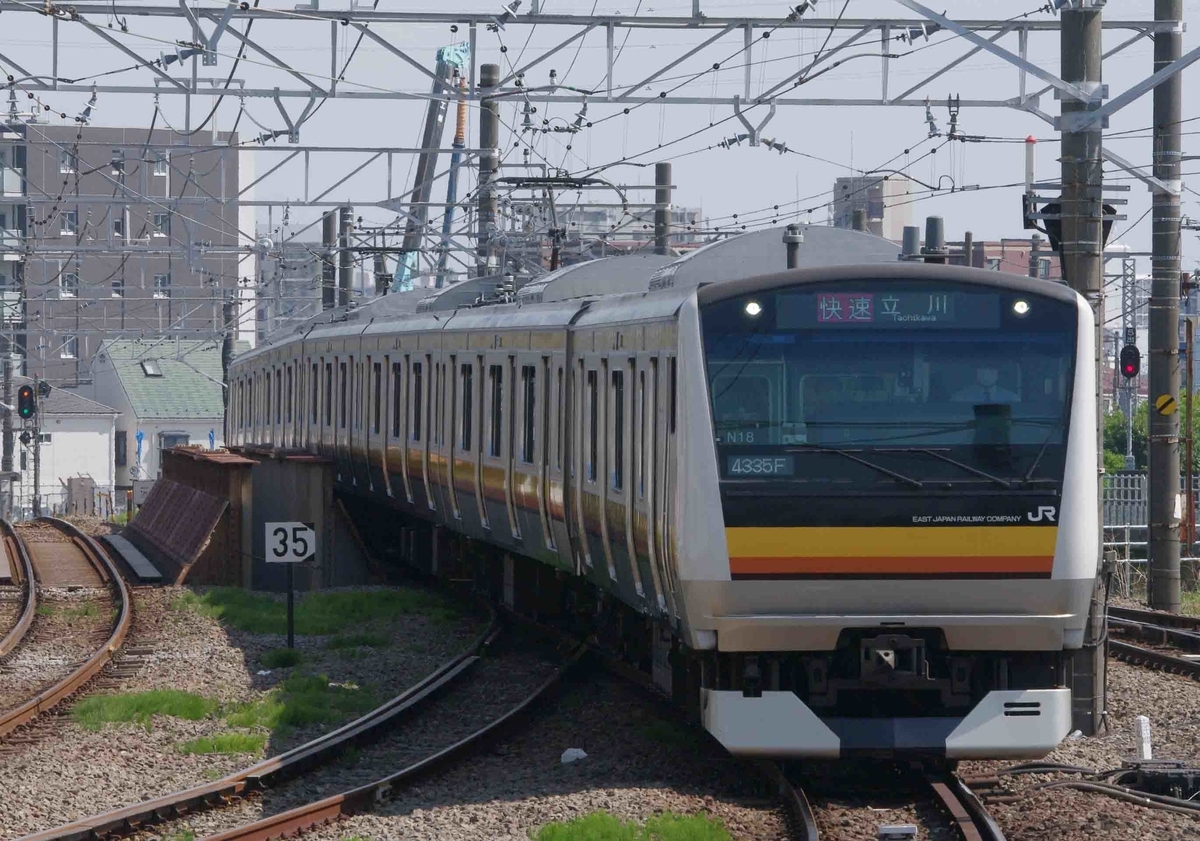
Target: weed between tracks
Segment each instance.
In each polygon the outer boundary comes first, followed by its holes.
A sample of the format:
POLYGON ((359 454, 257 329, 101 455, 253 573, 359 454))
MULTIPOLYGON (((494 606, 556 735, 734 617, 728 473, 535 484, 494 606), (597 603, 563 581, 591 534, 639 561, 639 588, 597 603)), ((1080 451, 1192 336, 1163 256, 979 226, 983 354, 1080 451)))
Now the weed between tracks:
POLYGON ((269 650, 263 655, 262 660, 263 665, 268 668, 273 669, 291 668, 299 664, 303 659, 303 654, 297 649, 280 648, 269 650))
POLYGON ((80 619, 91 619, 100 617, 100 607, 93 602, 86 602, 75 606, 64 606, 57 604, 41 604, 36 609, 36 614, 45 617, 58 617, 70 623, 80 619))
POLYGON ((704 815, 681 816, 669 812, 650 818, 643 826, 634 821, 626 822, 604 812, 596 812, 565 822, 554 822, 543 827, 532 837, 537 841, 729 841, 730 837, 721 821, 704 815))
POLYGON ((200 720, 216 711, 219 702, 191 693, 174 690, 156 690, 134 694, 89 696, 79 701, 72 709, 72 717, 84 730, 99 731, 105 723, 135 723, 149 728, 152 716, 164 715, 191 720, 200 720))
POLYGON ((263 748, 267 739, 264 734, 254 733, 224 732, 208 737, 202 737, 183 743, 179 747, 180 751, 187 754, 258 754, 263 748))
MULTIPOLYGON (((369 621, 410 614, 425 615, 438 622, 451 622, 461 617, 461 610, 445 596, 421 590, 402 588, 368 592, 320 592, 301 595, 295 606, 295 631, 302 635, 323 635, 338 634, 349 628, 356 628, 369 621)), ((222 588, 209 589, 202 593, 185 592, 171 605, 178 610, 193 610, 247 632, 262 634, 286 634, 286 604, 283 600, 237 588, 222 588)))
POLYGON ((248 728, 259 727, 278 732, 314 724, 334 724, 364 713, 378 705, 378 700, 372 691, 351 685, 331 683, 325 676, 297 675, 285 681, 265 698, 231 708, 226 720, 231 726, 248 728))

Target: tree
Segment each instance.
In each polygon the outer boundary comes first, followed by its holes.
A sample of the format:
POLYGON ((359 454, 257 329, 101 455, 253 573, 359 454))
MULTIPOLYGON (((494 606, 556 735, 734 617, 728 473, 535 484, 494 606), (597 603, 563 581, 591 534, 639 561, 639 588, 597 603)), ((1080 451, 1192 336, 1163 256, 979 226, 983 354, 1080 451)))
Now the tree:
MULTIPOLYGON (((1120 410, 1106 413, 1104 425, 1105 471, 1123 470, 1126 447, 1126 417, 1120 410)), ((1146 470, 1148 463, 1148 402, 1141 402, 1134 412, 1132 448, 1137 470, 1146 470)), ((1190 396, 1184 391, 1179 410, 1181 425, 1181 435, 1186 435, 1187 431, 1183 426, 1185 400, 1192 399, 1193 472, 1200 473, 1200 394, 1190 396)), ((1186 467, 1183 461, 1186 446, 1180 442, 1181 470, 1186 467)))

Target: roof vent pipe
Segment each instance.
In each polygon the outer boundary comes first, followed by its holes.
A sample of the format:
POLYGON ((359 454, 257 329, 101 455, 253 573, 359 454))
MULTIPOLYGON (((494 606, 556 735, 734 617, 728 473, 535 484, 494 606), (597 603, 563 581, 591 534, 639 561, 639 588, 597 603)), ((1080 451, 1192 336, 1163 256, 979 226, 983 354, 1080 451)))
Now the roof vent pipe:
POLYGON ((925 245, 922 251, 925 263, 934 264, 946 264, 948 255, 945 238, 944 219, 939 216, 931 216, 926 218, 926 228, 925 245))
POLYGON ((794 269, 798 267, 798 263, 799 245, 805 241, 799 225, 791 224, 786 227, 782 238, 786 248, 786 265, 788 269, 794 269))
POLYGON ((902 247, 900 259, 906 261, 913 261, 920 259, 921 241, 921 232, 919 227, 915 226, 903 226, 902 247))
POLYGON ((866 215, 866 211, 863 209, 854 209, 852 215, 852 229, 855 231, 864 232, 867 230, 866 215))

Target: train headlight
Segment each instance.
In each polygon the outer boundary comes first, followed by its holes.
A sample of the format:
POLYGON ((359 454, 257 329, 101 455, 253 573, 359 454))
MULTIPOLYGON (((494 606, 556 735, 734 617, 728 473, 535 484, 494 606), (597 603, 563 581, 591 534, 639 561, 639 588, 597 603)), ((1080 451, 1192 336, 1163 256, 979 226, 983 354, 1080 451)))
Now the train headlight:
POLYGON ((762 308, 759 302, 753 300, 746 303, 744 309, 746 314, 751 317, 756 317, 761 313, 762 308))
POLYGON ((1019 316, 1024 316, 1029 312, 1030 306, 1028 302, 1024 300, 1017 300, 1013 305, 1013 312, 1019 316))

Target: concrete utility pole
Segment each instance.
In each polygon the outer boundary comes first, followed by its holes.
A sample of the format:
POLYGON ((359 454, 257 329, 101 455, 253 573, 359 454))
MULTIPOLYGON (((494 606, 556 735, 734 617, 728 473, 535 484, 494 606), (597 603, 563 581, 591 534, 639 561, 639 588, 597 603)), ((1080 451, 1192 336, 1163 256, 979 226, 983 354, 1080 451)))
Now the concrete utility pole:
MULTIPOLYGON (((479 111, 479 147, 484 151, 480 153, 477 193, 477 241, 476 276, 486 276, 494 272, 494 249, 492 241, 496 226, 496 197, 492 183, 498 169, 499 102, 494 99, 481 99, 479 111)), ((500 79, 500 67, 496 64, 483 64, 480 69, 479 87, 484 90, 496 87, 500 79)))
POLYGON ((353 222, 353 208, 344 206, 338 209, 339 219, 339 283, 338 306, 343 307, 349 306, 352 298, 353 274, 353 255, 351 249, 351 245, 353 222))
POLYGON ((222 366, 222 389, 225 423, 223 438, 226 442, 230 441, 231 437, 228 425, 228 409, 230 398, 229 371, 234 353, 235 341, 237 326, 235 315, 236 310, 234 301, 227 299, 222 306, 222 316, 224 327, 222 338, 221 360, 222 366))
MULTIPOLYGON (((1179 520, 1177 509, 1180 477, 1178 400, 1180 395, 1179 320, 1181 208, 1179 195, 1154 188, 1152 212, 1152 280, 1149 320, 1149 575, 1148 598, 1151 608, 1177 613, 1181 611, 1179 520)), ((1176 186, 1180 185, 1182 94, 1182 74, 1177 73, 1159 84, 1154 90, 1153 109, 1154 175, 1159 181, 1176 186)), ((1173 21, 1179 26, 1171 32, 1157 32, 1154 37, 1154 68, 1156 72, 1182 56, 1181 27, 1183 0, 1155 0, 1155 21, 1173 21)))
POLYGON ((655 253, 661 255, 670 255, 670 247, 672 204, 672 164, 668 162, 660 162, 655 164, 655 213, 654 217, 655 253))
MULTIPOLYGON (((1067 130, 1071 116, 1098 107, 1101 101, 1097 95, 1089 103, 1064 95, 1061 104, 1063 127, 1061 138, 1061 237, 1060 254, 1064 276, 1068 284, 1087 299, 1095 316, 1095 344, 1097 428, 1096 461, 1098 473, 1103 474, 1103 429, 1101 368, 1103 344, 1103 215, 1102 120, 1096 120, 1082 130, 1067 130)), ((1104 613, 1098 581, 1093 597, 1082 649, 1074 656, 1071 680, 1074 728, 1089 736, 1099 729, 1105 709, 1105 681, 1103 649, 1104 613)), ((1062 9, 1060 43, 1061 78, 1091 94, 1100 90, 1102 79, 1102 0, 1085 0, 1085 8, 1062 9)), ((1097 569, 1101 560, 1101 535, 1099 529, 1094 537, 1097 569)))
POLYGON ((321 274, 322 292, 322 310, 334 308, 336 300, 336 264, 335 260, 337 237, 337 216, 335 211, 331 210, 323 214, 322 223, 322 270, 321 274))
MULTIPOLYGON (((4 506, 4 517, 11 517, 13 508, 13 480, 9 478, 13 473, 14 438, 13 409, 6 409, 3 416, 2 456, 0 456, 0 471, 5 474, 4 506)), ((3 402, 10 407, 14 406, 12 381, 13 373, 11 343, 6 339, 3 343, 4 354, 3 359, 3 402)))

